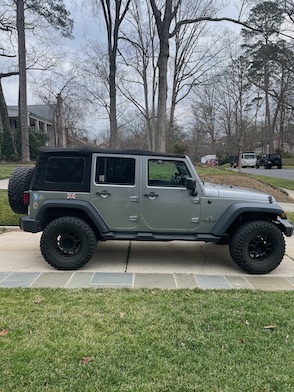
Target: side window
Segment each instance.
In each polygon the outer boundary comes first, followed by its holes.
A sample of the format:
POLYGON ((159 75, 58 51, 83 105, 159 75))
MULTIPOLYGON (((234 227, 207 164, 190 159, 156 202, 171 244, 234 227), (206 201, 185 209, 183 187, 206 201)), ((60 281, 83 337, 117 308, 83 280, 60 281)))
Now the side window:
POLYGON ((84 158, 80 157, 50 157, 47 162, 47 165, 45 177, 45 182, 52 183, 83 183, 84 179, 84 174, 85 162, 84 158))
POLYGON ((128 185, 135 185, 135 159, 130 158, 110 157, 98 157, 96 163, 96 171, 95 182, 99 184, 105 184, 128 185))
POLYGON ((186 187, 186 178, 191 176, 185 163, 181 161, 166 160, 156 159, 150 159, 148 162, 148 186, 167 187, 186 187))

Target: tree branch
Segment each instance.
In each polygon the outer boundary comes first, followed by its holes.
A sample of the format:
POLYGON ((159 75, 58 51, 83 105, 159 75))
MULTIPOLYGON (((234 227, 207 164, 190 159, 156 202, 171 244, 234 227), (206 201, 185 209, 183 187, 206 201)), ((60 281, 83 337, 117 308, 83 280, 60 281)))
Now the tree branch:
POLYGON ((169 37, 171 38, 180 30, 181 26, 189 24, 197 23, 206 21, 209 22, 222 22, 224 21, 233 23, 244 27, 253 31, 261 32, 260 31, 260 30, 253 27, 244 22, 235 19, 223 17, 221 18, 202 17, 198 17, 200 18, 182 20, 176 23, 174 30, 170 33, 169 37))

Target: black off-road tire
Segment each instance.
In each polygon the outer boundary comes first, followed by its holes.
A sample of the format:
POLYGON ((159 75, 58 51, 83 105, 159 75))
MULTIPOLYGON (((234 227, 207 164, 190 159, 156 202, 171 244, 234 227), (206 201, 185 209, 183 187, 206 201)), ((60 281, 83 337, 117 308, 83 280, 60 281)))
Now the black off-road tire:
POLYGON ((96 235, 88 223, 81 219, 73 217, 68 216, 64 217, 58 218, 47 225, 41 237, 40 244, 41 251, 44 258, 48 263, 57 269, 62 270, 75 270, 85 265, 92 258, 97 242, 96 235))
POLYGON ((245 271, 250 274, 266 274, 278 267, 284 257, 285 251, 285 241, 282 233, 279 228, 272 223, 264 221, 252 221, 241 226, 236 232, 232 238, 230 244, 230 254, 235 263, 245 271))
POLYGON ((10 177, 8 185, 8 198, 10 206, 13 211, 18 214, 27 214, 28 210, 28 206, 23 203, 23 195, 25 191, 28 191, 34 169, 30 167, 17 167, 14 171, 10 177))

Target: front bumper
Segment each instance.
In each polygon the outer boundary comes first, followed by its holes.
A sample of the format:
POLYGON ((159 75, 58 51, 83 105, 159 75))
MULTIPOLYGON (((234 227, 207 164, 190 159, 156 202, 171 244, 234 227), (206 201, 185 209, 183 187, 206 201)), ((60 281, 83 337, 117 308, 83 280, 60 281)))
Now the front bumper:
POLYGON ((278 218, 279 225, 284 234, 288 237, 291 237, 293 234, 293 230, 294 228, 292 224, 286 219, 284 219, 278 218))

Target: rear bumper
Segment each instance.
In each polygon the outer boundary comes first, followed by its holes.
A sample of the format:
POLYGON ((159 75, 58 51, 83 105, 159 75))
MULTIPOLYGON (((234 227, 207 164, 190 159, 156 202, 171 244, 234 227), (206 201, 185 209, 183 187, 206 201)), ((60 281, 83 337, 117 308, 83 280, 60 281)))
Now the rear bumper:
POLYGON ((40 231, 40 221, 33 219, 32 219, 27 216, 24 216, 20 218, 20 227, 23 231, 35 233, 39 231, 40 231))

